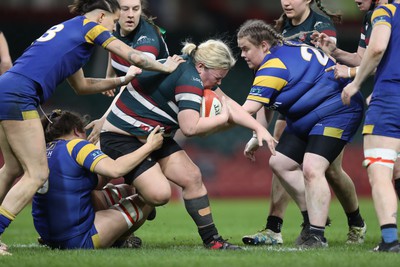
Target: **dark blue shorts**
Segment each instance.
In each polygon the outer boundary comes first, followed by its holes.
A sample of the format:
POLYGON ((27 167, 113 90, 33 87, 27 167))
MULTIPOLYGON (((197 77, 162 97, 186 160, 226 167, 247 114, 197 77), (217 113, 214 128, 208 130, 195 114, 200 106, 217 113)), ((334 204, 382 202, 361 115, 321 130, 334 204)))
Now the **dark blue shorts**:
POLYGON ((91 228, 86 232, 67 240, 61 241, 55 241, 47 240, 43 239, 44 244, 54 249, 93 249, 100 248, 100 242, 97 230, 96 229, 94 223, 91 228))
POLYGON ((400 110, 400 96, 393 95, 387 96, 373 97, 369 105, 367 110, 363 128, 363 134, 368 134, 377 135, 396 138, 400 139, 400 122, 399 118, 400 110))
POLYGON ((337 138, 347 142, 351 141, 362 121, 363 115, 363 106, 364 104, 362 98, 358 97, 352 100, 352 105, 348 106, 343 105, 340 98, 337 97, 334 101, 330 101, 330 103, 321 106, 300 118, 295 121, 287 118, 287 128, 285 130, 298 136, 303 139, 307 139, 310 135, 318 135, 337 138))
POLYGON ((40 99, 39 95, 40 89, 40 85, 34 81, 21 75, 11 72, 7 72, 0 76, 0 120, 23 120, 35 118, 40 118, 37 109, 40 103, 40 99))

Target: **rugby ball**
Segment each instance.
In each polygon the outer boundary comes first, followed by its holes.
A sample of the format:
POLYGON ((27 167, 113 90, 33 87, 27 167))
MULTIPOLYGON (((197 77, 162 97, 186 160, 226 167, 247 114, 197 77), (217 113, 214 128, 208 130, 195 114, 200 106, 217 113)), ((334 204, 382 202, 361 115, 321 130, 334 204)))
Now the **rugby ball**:
POLYGON ((211 117, 220 114, 222 105, 217 94, 212 90, 208 89, 204 89, 203 94, 202 103, 200 111, 201 116, 204 117, 211 117))

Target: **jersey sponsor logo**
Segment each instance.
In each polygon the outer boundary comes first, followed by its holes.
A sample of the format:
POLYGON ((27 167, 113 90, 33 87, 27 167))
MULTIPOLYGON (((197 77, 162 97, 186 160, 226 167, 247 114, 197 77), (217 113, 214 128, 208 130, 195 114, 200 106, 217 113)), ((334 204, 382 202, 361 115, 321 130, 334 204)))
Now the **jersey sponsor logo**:
POLYGON ((50 158, 52 155, 53 151, 55 148, 57 143, 55 142, 50 142, 52 143, 48 143, 47 146, 46 150, 47 158, 50 158))
POLYGON ((52 155, 53 151, 51 149, 50 151, 47 151, 46 155, 47 153, 47 158, 50 158, 52 155))
POLYGON ((376 17, 372 22, 372 24, 375 24, 379 22, 387 22, 387 19, 383 16, 379 16, 381 17, 376 17))
POLYGON ((314 26, 314 30, 316 30, 320 32, 325 31, 323 30, 327 30, 331 28, 330 24, 325 22, 319 21, 315 23, 314 26))
POLYGON ((323 23, 320 21, 316 22, 314 25, 314 29, 315 29, 321 24, 323 23))
POLYGON ((154 39, 144 35, 140 36, 137 40, 137 44, 141 44, 153 42, 156 40, 154 39))
POLYGON ((94 160, 98 157, 103 155, 103 154, 100 150, 96 150, 92 152, 91 155, 91 156, 94 160))
POLYGON ((253 87, 252 87, 250 92, 252 95, 256 95, 261 96, 264 88, 262 87, 258 87, 253 85, 253 87))
POLYGON ((192 80, 201 84, 202 87, 203 85, 203 83, 201 79, 196 77, 192 77, 192 80))

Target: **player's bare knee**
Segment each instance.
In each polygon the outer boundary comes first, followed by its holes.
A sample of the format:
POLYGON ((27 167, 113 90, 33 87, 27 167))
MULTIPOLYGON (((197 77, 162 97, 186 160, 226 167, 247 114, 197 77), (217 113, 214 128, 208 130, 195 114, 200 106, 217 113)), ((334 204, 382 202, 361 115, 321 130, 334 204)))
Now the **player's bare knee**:
POLYGON ((304 164, 303 166, 303 170, 304 176, 305 181, 312 181, 318 177, 324 176, 324 174, 319 173, 319 172, 312 163, 311 165, 304 164))
POLYGON ((164 205, 168 203, 170 199, 172 194, 171 192, 171 188, 170 187, 168 188, 159 188, 159 190, 154 190, 151 192, 147 192, 144 194, 142 196, 146 203, 147 203, 153 206, 159 206, 164 205))
POLYGON ((273 172, 279 176, 281 175, 278 175, 282 172, 281 168, 282 166, 281 161, 276 157, 270 157, 269 161, 269 165, 273 172))
POLYGON ((328 168, 326 172, 326 177, 329 181, 330 180, 334 181, 336 178, 341 177, 341 169, 340 171, 335 168, 328 168))
POLYGON ((199 168, 196 166, 197 167, 193 168, 185 173, 181 174, 181 176, 183 177, 179 178, 179 184, 182 188, 186 189, 191 188, 202 188, 203 184, 202 176, 199 168))
POLYGON ((43 168, 38 168, 37 170, 31 171, 27 171, 27 178, 28 176, 30 180, 32 184, 33 184, 38 188, 42 187, 46 182, 48 178, 49 174, 49 169, 47 166, 43 168))

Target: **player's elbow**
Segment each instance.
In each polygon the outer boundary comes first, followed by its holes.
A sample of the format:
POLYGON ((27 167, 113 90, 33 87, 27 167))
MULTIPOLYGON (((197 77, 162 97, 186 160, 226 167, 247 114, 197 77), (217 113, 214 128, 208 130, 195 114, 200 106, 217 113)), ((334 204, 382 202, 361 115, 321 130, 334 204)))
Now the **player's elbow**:
POLYGON ((146 58, 141 55, 142 54, 136 53, 132 53, 130 56, 130 63, 133 65, 137 66, 141 68, 145 68, 147 64, 147 62, 146 58))
POLYGON ((195 127, 181 127, 180 129, 183 134, 187 137, 192 137, 197 135, 197 132, 195 127))
POLYGON ((376 46, 372 46, 370 50, 373 57, 380 57, 384 54, 386 50, 386 46, 380 45, 374 45, 376 46))

